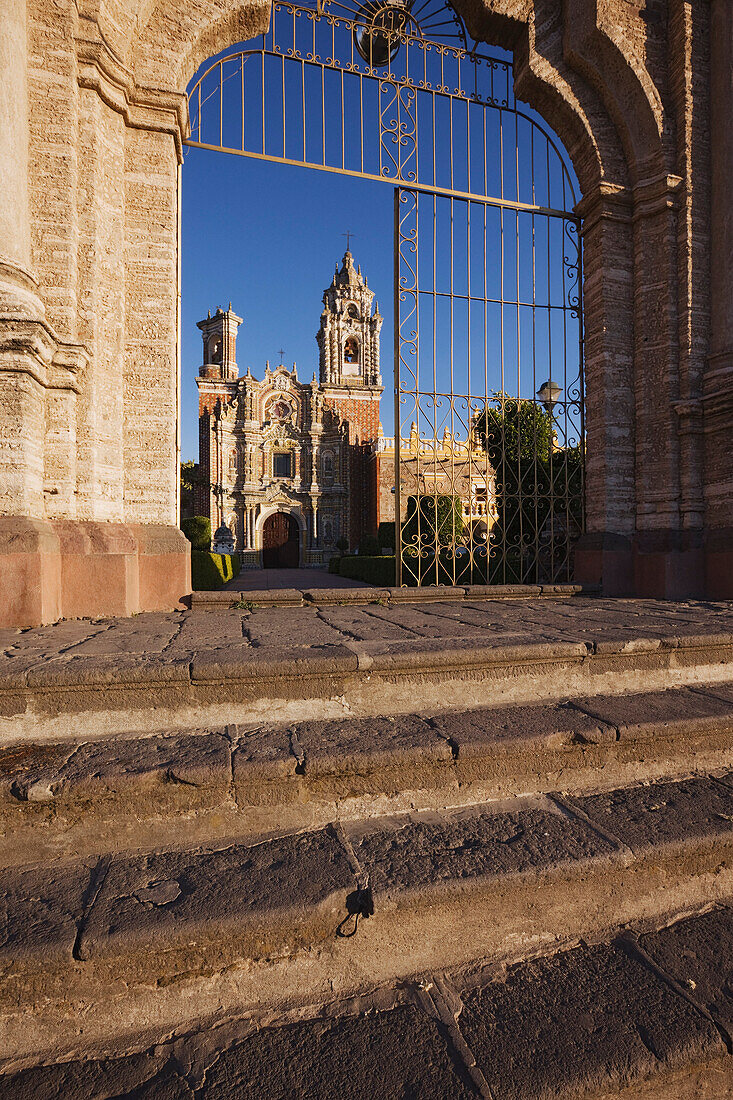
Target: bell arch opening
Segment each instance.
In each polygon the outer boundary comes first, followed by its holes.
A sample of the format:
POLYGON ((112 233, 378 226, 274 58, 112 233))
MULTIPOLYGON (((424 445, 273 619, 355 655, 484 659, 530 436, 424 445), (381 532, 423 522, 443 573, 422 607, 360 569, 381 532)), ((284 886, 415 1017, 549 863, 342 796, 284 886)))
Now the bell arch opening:
MULTIPOLYGON (((268 31, 247 43, 230 47, 200 70, 189 87, 191 127, 188 148, 231 153, 256 160, 365 180, 393 192, 393 219, 383 246, 393 257, 394 279, 378 296, 392 303, 394 360, 383 372, 393 376, 394 401, 382 400, 383 431, 358 443, 372 448, 375 484, 371 526, 394 519, 398 584, 553 582, 573 580, 573 549, 585 526, 585 384, 583 362, 582 257, 578 183, 568 155, 542 117, 515 97, 510 57, 471 40, 458 13, 443 0, 416 5, 296 4, 275 0, 268 31)), ((360 366, 361 341, 348 335, 342 343, 345 376, 360 366)), ((303 478, 317 479, 320 463, 303 459, 303 478)), ((224 487, 234 501, 242 484, 224 487)), ((346 313, 355 324, 359 312, 352 303, 346 313)))

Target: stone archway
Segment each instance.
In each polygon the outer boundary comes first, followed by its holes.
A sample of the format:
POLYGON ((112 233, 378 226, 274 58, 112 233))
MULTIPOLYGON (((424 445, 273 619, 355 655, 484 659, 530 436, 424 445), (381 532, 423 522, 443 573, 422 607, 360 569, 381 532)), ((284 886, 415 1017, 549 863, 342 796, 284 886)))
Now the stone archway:
MULTIPOLYGON (((0 495, 0 622, 22 625, 82 614, 105 614, 173 606, 188 589, 187 548, 177 530, 179 187, 182 136, 187 132, 186 84, 202 60, 266 27, 269 5, 231 0, 103 0, 99 4, 21 0, 11 7, 4 31, 10 43, 0 95, 1 130, 12 137, 0 153, 5 187, 0 208, 0 453, 4 474, 0 495)), ((733 416, 733 232, 728 215, 733 127, 726 104, 732 63, 733 13, 726 0, 696 5, 670 0, 668 20, 622 1, 567 0, 562 8, 553 0, 456 0, 474 36, 513 49, 516 91, 546 117, 572 157, 583 194, 587 400, 587 535, 575 563, 581 579, 601 582, 606 593, 733 596, 733 477, 727 455, 733 416)))

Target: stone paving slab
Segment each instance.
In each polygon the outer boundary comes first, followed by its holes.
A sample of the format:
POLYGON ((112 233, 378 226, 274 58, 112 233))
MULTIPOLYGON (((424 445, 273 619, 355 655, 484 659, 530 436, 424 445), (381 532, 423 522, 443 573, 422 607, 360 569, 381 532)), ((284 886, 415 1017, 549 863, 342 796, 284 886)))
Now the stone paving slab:
POLYGON ((611 1083, 623 1087, 639 1077, 701 1061, 721 1051, 721 1039, 713 1023, 660 979, 616 946, 607 944, 577 948, 548 958, 522 963, 509 969, 505 976, 480 988, 463 992, 459 1028, 498 1100, 525 1100, 595 1093, 611 1083))
POLYGON ((264 609, 252 611, 243 625, 244 633, 252 645, 260 648, 303 647, 342 645, 345 638, 340 631, 331 626, 309 608, 294 608, 287 613, 276 616, 264 609))
POLYGON ((204 651, 193 657, 190 666, 190 678, 194 681, 224 681, 232 679, 256 679, 260 677, 297 677, 302 675, 333 674, 356 671, 358 663, 355 653, 345 645, 312 645, 297 647, 285 645, 239 649, 220 649, 204 651))
POLYGON ((7 976, 10 960, 18 962, 27 957, 41 962, 60 955, 70 961, 87 895, 93 876, 94 860, 53 867, 32 867, 0 872, 0 972, 7 976))
POLYGON ((636 941, 643 951, 654 963, 678 982, 685 993, 710 1013, 723 1032, 729 1045, 733 1045, 733 914, 730 908, 717 907, 708 912, 682 920, 659 930, 643 932, 636 941))
POLYGON ((345 828, 359 863, 367 875, 376 897, 392 897, 407 892, 423 892, 428 888, 438 888, 449 882, 454 890, 458 883, 480 878, 489 879, 526 873, 608 856, 618 851, 618 846, 578 821, 572 821, 552 806, 537 805, 508 812, 466 810, 414 816, 396 820, 386 826, 382 822, 346 824, 345 828))
POLYGON ((398 718, 351 719, 296 724, 290 728, 291 743, 297 754, 299 771, 309 798, 335 800, 355 797, 369 793, 382 797, 409 789, 450 785, 453 755, 449 744, 438 736, 425 720, 416 716, 402 716, 398 718))
POLYGON ((713 695, 717 685, 701 685, 693 691, 683 688, 652 695, 599 697, 570 703, 439 711, 431 715, 337 719, 248 726, 234 723, 219 727, 61 742, 20 742, 0 748, 0 865, 97 850, 100 842, 113 850, 135 843, 154 845, 158 834, 173 837, 177 821, 189 845, 238 832, 245 835, 313 827, 337 818, 354 818, 555 791, 560 786, 570 796, 701 770, 714 773, 724 787, 733 767, 733 704, 713 695))
POLYGON ((22 768, 13 767, 13 760, 18 758, 19 748, 9 750, 8 760, 0 750, 0 788, 20 801, 38 802, 72 798, 99 798, 111 795, 131 799, 134 810, 141 788, 149 787, 155 799, 162 798, 164 786, 182 784, 191 788, 227 788, 231 778, 231 744, 223 734, 202 731, 198 733, 129 738, 84 743, 75 748, 68 746, 38 746, 22 768))
POLYGON ((709 777, 693 777, 682 782, 659 782, 587 796, 568 796, 567 804, 578 808, 601 827, 635 852, 675 843, 692 838, 707 838, 712 841, 717 836, 729 836, 733 831, 733 789, 709 777))
POLYGON ((129 978, 136 961, 142 974, 150 974, 150 949, 164 950, 171 964, 166 969, 162 959, 155 973, 212 964, 226 958, 262 958, 274 951, 291 950, 304 944, 311 946, 334 934, 344 906, 344 897, 355 883, 345 852, 334 831, 330 828, 256 844, 195 851, 170 851, 112 860, 80 935, 77 957, 92 961, 104 956, 126 959, 129 978))
POLYGON ((262 1030, 228 1049, 207 1072, 203 1095, 229 1100, 249 1095, 269 1100, 341 1100, 405 1100, 406 1096, 437 1100, 469 1100, 477 1095, 465 1066, 460 1065, 438 1021, 425 1015, 412 1005, 401 1005, 389 1011, 331 1020, 319 1020, 262 1030))
POLYGON ((709 727, 729 728, 733 732, 733 691, 727 701, 719 694, 726 689, 713 685, 709 690, 699 686, 692 690, 683 688, 676 691, 660 692, 648 692, 619 697, 607 698, 575 699, 572 706, 613 727, 620 739, 632 738, 639 740, 673 734, 682 728, 686 732, 703 731, 709 727))
POLYGON ((219 1017, 214 1025, 193 1019, 180 1038, 162 1034, 159 1041, 106 1038, 107 1053, 31 1065, 20 1070, 6 1065, 0 1076, 0 1100, 107 1100, 123 1096, 154 1100, 239 1100, 243 1097, 267 1100, 408 1100, 465 1100, 530 1100, 587 1096, 652 1100, 728 1100, 733 1094, 733 1062, 708 1010, 717 1010, 722 986, 712 961, 716 938, 725 952, 733 935, 733 915, 727 906, 694 914, 663 927, 631 928, 619 938, 607 934, 600 942, 518 962, 501 970, 477 963, 466 971, 436 974, 376 989, 367 996, 273 1014, 265 1003, 251 1016, 219 1017))

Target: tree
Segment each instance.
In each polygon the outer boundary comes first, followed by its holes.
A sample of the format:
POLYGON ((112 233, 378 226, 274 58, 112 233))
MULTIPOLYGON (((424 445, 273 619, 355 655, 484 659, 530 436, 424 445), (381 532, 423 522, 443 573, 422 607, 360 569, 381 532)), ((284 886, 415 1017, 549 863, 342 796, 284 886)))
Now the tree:
POLYGON ((570 542, 580 533, 582 518, 582 478, 583 454, 581 446, 556 448, 552 415, 533 400, 510 397, 502 393, 494 393, 494 407, 487 406, 476 420, 476 431, 495 471, 498 520, 492 532, 492 540, 495 579, 522 582, 539 579, 554 579, 566 569, 570 542))
POLYGON ((536 459, 545 462, 549 460, 553 432, 550 414, 532 400, 513 398, 497 392, 493 395, 496 403, 495 407, 486 406, 476 421, 476 428, 484 448, 489 455, 492 466, 498 473, 500 466, 519 471, 522 465, 529 468, 536 459))
POLYGON ((200 473, 198 464, 192 460, 180 463, 180 505, 181 517, 188 517, 193 516, 196 504, 195 497, 196 489, 200 479, 200 473))

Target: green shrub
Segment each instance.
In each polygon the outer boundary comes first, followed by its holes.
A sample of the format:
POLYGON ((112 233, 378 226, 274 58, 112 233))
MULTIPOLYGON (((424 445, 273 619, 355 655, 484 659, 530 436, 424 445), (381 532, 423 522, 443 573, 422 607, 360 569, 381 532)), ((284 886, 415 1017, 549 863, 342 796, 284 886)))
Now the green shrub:
POLYGON ((340 560, 340 575, 349 579, 360 580, 376 586, 386 586, 390 587, 395 585, 395 556, 343 556, 340 560))
POLYGON ((191 544, 192 550, 201 551, 207 551, 210 549, 212 533, 210 518, 203 516, 185 517, 181 522, 181 528, 184 534, 191 544))
POLYGON ((336 544, 336 548, 342 555, 348 553, 348 542, 346 538, 342 537, 337 540, 336 544))
POLYGON ((241 565, 240 555, 216 554, 206 551, 192 549, 191 556, 192 587, 194 591, 212 591, 220 589, 240 572, 241 565))
POLYGON ((329 560, 328 567, 328 573, 334 575, 340 575, 340 564, 341 558, 338 556, 334 556, 329 560))
POLYGON ((361 542, 357 553, 361 556, 377 557, 381 555, 381 547, 377 538, 373 536, 365 536, 361 542))
POLYGON ((390 547, 394 549, 396 545, 395 538, 395 526, 394 522, 381 522, 378 527, 378 534, 377 539, 380 549, 390 547))

